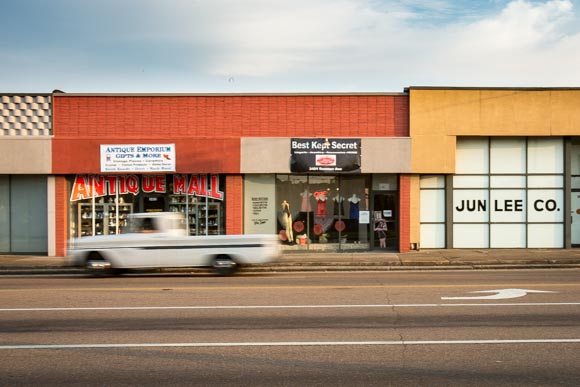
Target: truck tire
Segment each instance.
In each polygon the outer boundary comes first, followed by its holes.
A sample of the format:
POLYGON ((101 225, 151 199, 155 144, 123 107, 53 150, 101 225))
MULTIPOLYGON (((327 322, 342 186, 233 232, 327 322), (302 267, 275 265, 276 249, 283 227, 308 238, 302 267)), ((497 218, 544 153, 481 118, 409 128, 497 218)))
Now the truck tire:
POLYGON ((91 252, 87 257, 85 264, 85 269, 86 273, 92 276, 108 276, 113 275, 115 271, 111 267, 110 263, 98 252, 91 252))
POLYGON ((238 271, 239 267, 237 263, 228 255, 219 255, 214 258, 212 263, 212 267, 216 274, 220 276, 228 276, 233 274, 238 271))

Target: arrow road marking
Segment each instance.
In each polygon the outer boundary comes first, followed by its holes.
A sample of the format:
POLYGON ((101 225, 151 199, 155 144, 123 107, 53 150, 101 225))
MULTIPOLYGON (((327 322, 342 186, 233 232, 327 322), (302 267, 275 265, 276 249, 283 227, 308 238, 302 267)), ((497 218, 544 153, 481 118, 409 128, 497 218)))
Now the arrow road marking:
POLYGON ((484 300, 488 300, 507 299, 523 297, 529 293, 556 293, 558 292, 550 291, 529 290, 523 289, 499 289, 497 290, 474 291, 469 293, 496 293, 491 295, 479 296, 450 297, 441 297, 442 300, 474 300, 479 299, 484 300))

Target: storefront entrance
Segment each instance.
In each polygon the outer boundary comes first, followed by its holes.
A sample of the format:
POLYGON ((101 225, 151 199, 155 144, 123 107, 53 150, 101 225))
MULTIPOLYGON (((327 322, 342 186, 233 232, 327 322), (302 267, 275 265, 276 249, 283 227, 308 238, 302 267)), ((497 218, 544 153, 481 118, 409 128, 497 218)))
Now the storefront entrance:
POLYGON ((374 249, 398 251, 398 197, 397 192, 387 192, 385 193, 373 193, 372 206, 373 210, 371 213, 372 218, 373 232, 371 238, 371 245, 374 249))
POLYGON ((571 197, 571 244, 575 247, 580 247, 580 190, 578 191, 573 191, 571 197))

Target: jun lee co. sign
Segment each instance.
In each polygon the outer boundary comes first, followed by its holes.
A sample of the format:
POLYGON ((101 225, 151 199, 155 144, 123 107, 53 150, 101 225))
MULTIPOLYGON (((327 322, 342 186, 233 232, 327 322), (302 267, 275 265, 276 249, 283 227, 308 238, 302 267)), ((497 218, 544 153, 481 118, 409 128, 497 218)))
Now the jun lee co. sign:
POLYGON ((345 138, 291 138, 291 155, 290 168, 291 172, 308 172, 331 173, 360 173, 361 163, 361 139, 345 138))
POLYGON ((175 144, 123 144, 121 145, 101 145, 100 149, 101 153, 101 172, 175 172, 175 144))

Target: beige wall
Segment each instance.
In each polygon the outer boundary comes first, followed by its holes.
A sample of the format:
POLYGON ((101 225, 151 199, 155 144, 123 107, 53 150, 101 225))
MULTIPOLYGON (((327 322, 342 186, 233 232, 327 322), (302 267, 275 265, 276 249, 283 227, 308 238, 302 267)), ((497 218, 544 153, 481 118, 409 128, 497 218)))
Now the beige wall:
POLYGON ((410 88, 410 133, 412 140, 412 173, 455 173, 455 150, 456 136, 549 136, 580 135, 580 90, 573 89, 433 89, 410 88))
MULTIPOLYGON (((411 169, 411 140, 407 138, 361 138, 361 173, 409 173, 411 169)), ((290 138, 241 138, 241 160, 240 165, 241 173, 257 173, 261 174, 274 173, 290 173, 290 138)))
POLYGON ((290 167, 290 138, 241 138, 240 163, 240 173, 257 173, 261 174, 276 173, 289 173, 290 167))
POLYGON ((411 142, 410 138, 363 138, 361 142, 361 173, 409 173, 411 170, 411 142))
POLYGON ((0 139, 0 174, 52 174, 52 163, 51 138, 39 138, 29 137, 27 138, 22 138, 0 139))

